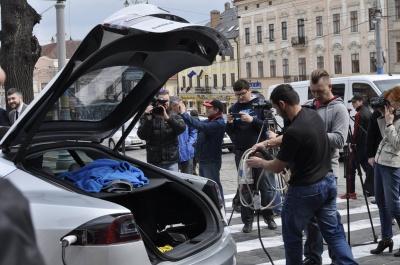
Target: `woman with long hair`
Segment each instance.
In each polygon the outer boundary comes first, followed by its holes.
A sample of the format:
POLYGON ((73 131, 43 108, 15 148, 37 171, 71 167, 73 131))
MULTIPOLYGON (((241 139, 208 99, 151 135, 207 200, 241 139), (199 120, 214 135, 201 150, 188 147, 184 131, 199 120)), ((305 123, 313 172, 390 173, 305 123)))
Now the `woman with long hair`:
MULTIPOLYGON (((400 202, 399 198, 400 176, 400 90, 400 86, 397 86, 384 92, 384 98, 386 101, 384 109, 381 109, 382 117, 378 118, 378 125, 383 138, 380 143, 375 158, 374 170, 375 174, 375 196, 380 218, 382 239, 378 244, 377 248, 370 251, 373 254, 381 254, 387 247, 391 253, 394 245, 392 238, 393 237, 392 228, 392 217, 396 219, 400 226, 400 202)), ((393 255, 400 258, 400 249, 393 255)))

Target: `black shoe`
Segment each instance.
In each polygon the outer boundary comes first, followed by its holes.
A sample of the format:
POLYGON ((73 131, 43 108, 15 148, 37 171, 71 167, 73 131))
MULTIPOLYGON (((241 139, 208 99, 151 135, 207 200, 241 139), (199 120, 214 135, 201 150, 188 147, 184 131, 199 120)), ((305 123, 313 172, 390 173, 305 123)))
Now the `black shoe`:
POLYGON ((247 223, 249 224, 244 224, 243 229, 242 227, 242 231, 245 233, 249 233, 252 232, 253 228, 253 224, 251 223, 247 223))
POLYGON ((277 229, 277 225, 274 220, 275 219, 271 218, 269 219, 265 219, 264 222, 268 225, 268 229, 273 230, 277 229))
POLYGON ((394 252, 394 257, 400 257, 400 248, 395 254, 394 252))
POLYGON ((302 265, 320 265, 323 263, 318 263, 318 262, 313 260, 309 258, 307 258, 303 260, 302 265))
POLYGON ((375 200, 371 200, 371 204, 376 204, 376 201, 375 200))
POLYGON ((389 253, 392 253, 393 247, 393 242, 391 238, 390 241, 386 240, 387 241, 382 240, 378 242, 378 244, 377 248, 370 251, 371 254, 379 254, 383 252, 388 246, 389 248, 389 253))

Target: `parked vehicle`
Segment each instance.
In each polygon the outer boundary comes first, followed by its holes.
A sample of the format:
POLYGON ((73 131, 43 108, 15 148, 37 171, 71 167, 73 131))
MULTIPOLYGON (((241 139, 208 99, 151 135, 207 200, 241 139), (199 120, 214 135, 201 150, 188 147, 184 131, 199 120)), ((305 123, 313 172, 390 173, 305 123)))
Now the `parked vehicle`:
MULTIPOLYGON (((132 130, 125 139, 125 148, 128 149, 136 147, 143 149, 146 147, 146 142, 138 137, 137 132, 139 125, 137 124, 136 123, 132 130)), ((111 149, 115 148, 115 144, 121 139, 122 133, 122 127, 120 127, 114 134, 113 136, 108 139, 105 139, 105 141, 111 149)), ((125 123, 124 127, 124 131, 126 130, 132 121, 132 119, 125 123)))
MULTIPOLYGON (((343 99, 349 110, 351 116, 355 116, 356 112, 348 101, 355 95, 361 95, 364 99, 365 102, 369 107, 370 99, 378 96, 388 89, 398 85, 400 85, 400 75, 383 74, 381 75, 365 75, 342 77, 331 78, 332 88, 332 94, 339 96, 343 99)), ((310 81, 303 81, 290 83, 299 95, 300 99, 300 104, 304 104, 307 100, 312 100, 313 96, 310 90, 310 81)), ((273 90, 278 84, 269 87, 268 94, 269 99, 273 90)), ((277 119, 280 125, 283 124, 282 120, 278 115, 277 119)))
MULTIPOLYGON (((28 198, 38 244, 47 264, 56 265, 64 264, 63 259, 70 265, 79 264, 115 265, 130 264, 236 264, 236 247, 226 223, 219 189, 215 182, 201 177, 167 171, 130 157, 122 155, 118 150, 124 138, 117 141, 113 150, 100 143, 110 137, 125 123, 132 118, 134 123, 126 128, 131 130, 157 92, 172 75, 189 67, 212 64, 217 54, 231 54, 232 48, 225 37, 212 28, 190 24, 185 20, 148 3, 129 6, 114 14, 92 30, 82 42, 68 63, 48 84, 33 101, 0 141, 0 178, 7 178, 28 198), (105 181, 100 173, 99 181, 83 182, 84 178, 73 180, 59 175, 82 173, 85 167, 100 163, 107 159, 121 163, 129 169, 140 170, 149 181, 124 192, 107 192, 113 183, 97 192, 89 192, 85 185, 98 185, 105 181), (66 249, 59 243, 71 238, 71 243, 66 249)), ((112 187, 121 188, 119 181, 112 187)))

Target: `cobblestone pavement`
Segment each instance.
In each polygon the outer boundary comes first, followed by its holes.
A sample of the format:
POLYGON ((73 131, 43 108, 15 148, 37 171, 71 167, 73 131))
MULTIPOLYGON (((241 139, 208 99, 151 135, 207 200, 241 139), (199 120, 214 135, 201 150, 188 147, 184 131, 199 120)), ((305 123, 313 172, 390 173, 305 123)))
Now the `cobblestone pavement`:
MULTIPOLYGON (((396 258, 386 250, 382 255, 372 255, 368 252, 378 245, 374 243, 374 232, 380 241, 380 226, 378 210, 375 204, 370 203, 373 198, 367 198, 373 224, 373 232, 368 213, 365 199, 362 195, 362 191, 359 177, 357 176, 356 184, 357 200, 349 200, 350 222, 350 243, 352 247, 353 254, 359 264, 373 265, 388 264, 400 264, 400 257, 396 258)), ((240 214, 234 212, 230 225, 231 231, 238 247, 237 265, 271 264, 267 256, 262 249, 258 236, 256 219, 255 217, 254 229, 252 233, 246 234, 241 231, 243 225, 240 219, 240 214)), ((265 247, 275 264, 285 264, 283 243, 281 235, 281 220, 278 216, 275 220, 278 226, 277 230, 268 230, 266 225, 260 217, 260 232, 263 243, 265 247)), ((221 171, 221 180, 224 190, 227 208, 227 219, 229 219, 231 214, 231 202, 236 190, 236 169, 233 154, 229 153, 227 149, 223 149, 223 161, 221 171)), ((337 202, 337 206, 342 218, 342 222, 347 233, 348 228, 347 205, 347 201, 338 198, 337 202)), ((393 227, 394 253, 400 248, 400 232, 399 227, 396 223, 393 227)), ((127 152, 127 154, 145 162, 145 150, 133 150, 127 152)), ((345 193, 345 181, 341 176, 338 181, 339 196, 345 193)), ((323 264, 330 264, 330 260, 325 245, 323 257, 323 264)))

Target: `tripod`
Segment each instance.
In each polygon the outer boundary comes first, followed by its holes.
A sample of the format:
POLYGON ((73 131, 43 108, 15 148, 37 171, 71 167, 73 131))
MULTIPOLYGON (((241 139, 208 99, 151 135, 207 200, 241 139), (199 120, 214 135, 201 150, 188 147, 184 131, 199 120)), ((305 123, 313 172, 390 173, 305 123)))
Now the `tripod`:
MULTIPOLYGON (((357 173, 360 179, 362 189, 365 201, 370 222, 373 235, 373 242, 366 243, 360 244, 355 244, 351 245, 350 218, 349 202, 350 196, 348 184, 347 178, 346 181, 346 191, 347 209, 348 243, 351 246, 357 246, 377 243, 377 236, 375 232, 372 220, 366 193, 364 189, 364 183, 362 178, 362 174, 359 160, 358 155, 356 148, 356 144, 354 143, 353 136, 350 125, 349 124, 348 135, 348 141, 350 141, 350 144, 353 151, 356 168, 357 173)), ((350 154, 349 145, 344 146, 344 177, 348 178, 347 170, 350 154)), ((361 126, 358 127, 362 128, 361 126)))

